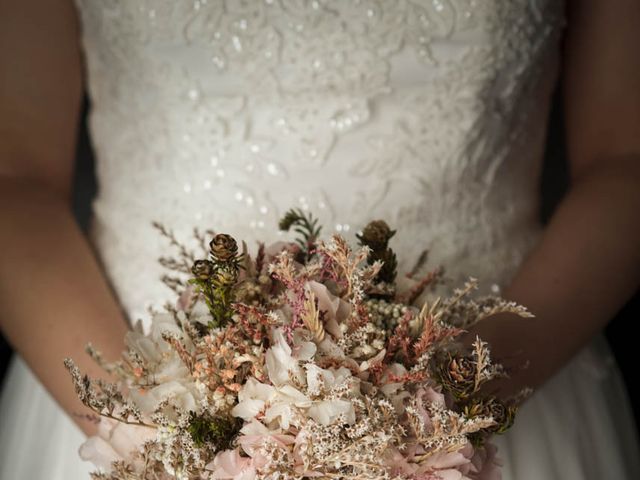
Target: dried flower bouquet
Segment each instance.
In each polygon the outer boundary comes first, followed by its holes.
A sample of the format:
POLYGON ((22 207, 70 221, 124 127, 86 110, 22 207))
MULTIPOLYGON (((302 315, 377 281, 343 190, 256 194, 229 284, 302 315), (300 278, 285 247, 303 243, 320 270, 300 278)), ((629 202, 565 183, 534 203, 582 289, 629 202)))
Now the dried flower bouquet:
MULTIPOLYGON (((212 235, 207 259, 197 259, 163 226, 155 225, 179 250, 176 258, 161 258, 162 264, 175 272, 163 280, 177 292, 177 303, 153 314, 150 331, 144 332, 139 322, 126 338, 127 350, 119 361, 108 364, 91 345, 86 350, 118 381, 113 384, 84 377, 71 360, 65 360, 80 399, 100 418, 99 434, 83 443, 79 453, 98 467, 92 478, 110 480, 207 479, 500 479, 500 463, 489 437, 507 430, 513 423, 518 399, 503 400, 483 393, 482 385, 507 373, 490 358, 489 346, 478 337, 470 350, 459 341, 466 328, 497 312, 512 312, 524 317, 532 315, 523 307, 495 296, 471 298, 477 283, 473 278, 446 298, 437 297, 418 306, 416 299, 439 281, 443 270, 438 268, 418 280, 409 274, 398 278, 396 257, 388 242, 395 233, 383 220, 371 221, 357 237, 360 245, 353 249, 339 234, 322 241, 316 219, 294 208, 280 220, 280 230, 294 230, 299 237, 293 242, 260 243, 253 258, 243 241, 241 253, 235 239, 223 233, 212 235)), ((205 236, 195 233, 205 247, 205 236)))

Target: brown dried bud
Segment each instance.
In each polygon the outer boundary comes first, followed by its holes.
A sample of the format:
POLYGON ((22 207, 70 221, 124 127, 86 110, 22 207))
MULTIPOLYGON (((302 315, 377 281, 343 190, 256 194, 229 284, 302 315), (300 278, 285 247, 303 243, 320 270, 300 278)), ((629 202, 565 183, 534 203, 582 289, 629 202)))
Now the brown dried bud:
POLYGON ((193 265, 191 270, 192 270, 193 275, 197 278, 201 280, 206 280, 211 277, 214 271, 214 265, 212 261, 206 260, 196 260, 193 265))
POLYGON ((456 355, 449 358, 440 369, 438 373, 441 384, 454 395, 459 398, 463 398, 473 394, 475 387, 475 380, 476 368, 473 359, 470 357, 456 355))
POLYGON ((495 397, 491 397, 486 399, 477 401, 465 407, 464 412, 468 417, 483 416, 491 416, 497 424, 485 430, 489 433, 495 433, 500 434, 505 432, 513 425, 517 408, 513 405, 507 405, 495 397))
POLYGON ((361 244, 369 246, 373 251, 381 251, 386 249, 389 241, 397 231, 391 230, 387 223, 383 220, 376 220, 368 223, 363 230, 361 234, 356 235, 361 244))
POLYGON ((220 268, 215 271, 212 277, 212 283, 217 287, 226 287, 234 285, 238 279, 238 270, 233 267, 228 268, 220 268))
POLYGON ((392 249, 387 248, 386 250, 380 251, 375 251, 370 254, 369 263, 372 263, 377 260, 381 260, 383 263, 382 267, 378 273, 377 279, 386 282, 390 284, 393 283, 397 274, 397 261, 395 253, 392 249))
POLYGON ((237 255, 238 249, 238 245, 234 238, 227 234, 221 233, 216 235, 210 243, 210 251, 213 257, 217 260, 223 262, 229 261, 237 255))

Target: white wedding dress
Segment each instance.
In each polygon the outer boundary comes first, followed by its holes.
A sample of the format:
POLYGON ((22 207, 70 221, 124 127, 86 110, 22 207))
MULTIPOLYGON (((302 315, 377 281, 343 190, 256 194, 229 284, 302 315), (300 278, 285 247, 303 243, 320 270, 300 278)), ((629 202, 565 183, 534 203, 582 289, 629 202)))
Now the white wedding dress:
MULTIPOLYGON (((118 297, 132 320, 147 317, 146 308, 171 298, 171 292, 161 284, 157 257, 172 250, 150 225, 159 220, 186 240, 194 226, 230 233, 254 249, 256 239, 276 240, 278 218, 292 205, 308 209, 322 220, 325 236, 336 230, 354 241, 354 233, 371 219, 384 218, 398 232, 391 242, 399 256, 401 271, 410 268, 420 251, 429 247, 429 267, 445 264, 451 285, 460 285, 470 274, 480 279, 482 294, 506 285, 540 236, 538 187, 550 97, 557 75, 559 43, 564 23, 562 2, 553 0, 77 0, 92 106, 90 127, 97 160, 99 192, 94 204, 93 242, 118 297)), ((626 393, 618 369, 601 334, 597 336, 522 407, 513 430, 496 439, 504 465, 504 480, 640 479, 637 441, 626 393)), ((0 406, 0 479, 5 480, 86 480, 92 467, 76 457, 83 436, 50 398, 18 357, 12 365, 0 406)))

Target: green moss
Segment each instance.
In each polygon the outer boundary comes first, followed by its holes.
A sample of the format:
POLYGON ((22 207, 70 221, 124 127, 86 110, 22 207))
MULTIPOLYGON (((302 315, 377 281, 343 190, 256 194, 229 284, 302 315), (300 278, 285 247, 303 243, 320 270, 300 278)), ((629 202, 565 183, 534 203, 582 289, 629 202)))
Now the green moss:
POLYGON ((216 450, 221 450, 228 449, 232 440, 240 430, 242 423, 240 419, 233 417, 214 417, 202 416, 192 413, 190 419, 189 432, 195 443, 199 447, 206 445, 214 445, 216 450))

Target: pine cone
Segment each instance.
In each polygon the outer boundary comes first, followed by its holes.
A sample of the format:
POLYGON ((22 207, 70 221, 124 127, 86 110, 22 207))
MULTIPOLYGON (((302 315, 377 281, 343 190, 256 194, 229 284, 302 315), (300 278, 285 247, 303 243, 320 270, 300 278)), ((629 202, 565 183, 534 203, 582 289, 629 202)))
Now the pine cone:
POLYGON ((196 260, 193 265, 191 271, 195 277, 201 280, 206 280, 211 277, 214 271, 214 265, 212 261, 206 260, 196 260))
POLYGON ((212 277, 212 281, 213 285, 219 288, 229 287, 230 286, 235 285, 238 279, 238 269, 233 266, 227 267, 217 268, 212 277))
POLYGON ((362 245, 367 245, 374 251, 381 251, 386 249, 389 241, 397 231, 391 230, 387 223, 383 220, 376 220, 368 223, 363 230, 361 234, 356 234, 356 236, 362 245))
POLYGON ((236 256, 238 251, 238 245, 234 238, 227 234, 221 233, 216 235, 210 243, 210 252, 215 259, 221 262, 225 262, 230 260, 236 256))
POLYGON ((376 277, 378 280, 386 282, 390 284, 394 282, 397 274, 397 261, 396 256, 392 249, 386 249, 382 251, 373 251, 368 258, 368 263, 372 264, 374 261, 379 260, 383 261, 383 265, 376 277))
POLYGON ((495 397, 491 397, 486 399, 476 401, 464 408, 465 415, 469 417, 482 416, 491 416, 497 424, 485 430, 486 432, 500 434, 505 432, 513 425, 517 408, 512 405, 507 405, 495 397))
POLYGON ((448 360, 443 364, 437 373, 441 384, 457 398, 464 398, 469 396, 474 393, 476 368, 473 359, 467 356, 454 355, 450 355, 448 360))

